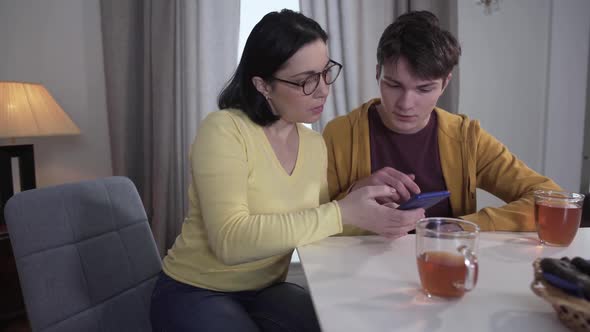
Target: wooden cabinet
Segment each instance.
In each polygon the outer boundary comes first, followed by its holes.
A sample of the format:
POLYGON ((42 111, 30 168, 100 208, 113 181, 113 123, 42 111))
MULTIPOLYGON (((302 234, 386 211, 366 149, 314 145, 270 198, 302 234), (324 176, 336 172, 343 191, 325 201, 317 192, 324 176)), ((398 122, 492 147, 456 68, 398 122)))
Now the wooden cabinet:
POLYGON ((5 224, 0 224, 0 310, 0 326, 6 321, 25 315, 25 311, 23 299, 21 294, 21 290, 14 258, 9 238, 5 224))

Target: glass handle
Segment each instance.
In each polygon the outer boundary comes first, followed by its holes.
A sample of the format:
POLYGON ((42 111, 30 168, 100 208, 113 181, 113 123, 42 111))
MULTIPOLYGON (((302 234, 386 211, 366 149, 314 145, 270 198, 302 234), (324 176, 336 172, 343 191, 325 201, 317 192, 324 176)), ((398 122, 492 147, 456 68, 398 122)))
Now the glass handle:
POLYGON ((456 249, 463 255, 464 259, 464 263, 466 267, 466 276, 465 281, 463 287, 465 291, 469 291, 473 289, 477 282, 478 266, 477 262, 477 258, 474 252, 465 245, 460 246, 456 249))

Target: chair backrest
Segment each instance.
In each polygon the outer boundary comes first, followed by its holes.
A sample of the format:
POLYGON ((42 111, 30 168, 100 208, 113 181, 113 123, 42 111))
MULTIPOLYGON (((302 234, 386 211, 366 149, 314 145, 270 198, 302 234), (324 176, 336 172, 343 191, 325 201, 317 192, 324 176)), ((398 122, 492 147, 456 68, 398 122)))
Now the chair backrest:
POLYGON ((28 316, 33 331, 83 331, 87 332, 126 331, 151 331, 149 316, 150 299, 156 277, 161 269, 161 261, 147 219, 143 205, 135 187, 129 179, 121 176, 25 191, 14 195, 6 204, 5 217, 13 249, 28 316))

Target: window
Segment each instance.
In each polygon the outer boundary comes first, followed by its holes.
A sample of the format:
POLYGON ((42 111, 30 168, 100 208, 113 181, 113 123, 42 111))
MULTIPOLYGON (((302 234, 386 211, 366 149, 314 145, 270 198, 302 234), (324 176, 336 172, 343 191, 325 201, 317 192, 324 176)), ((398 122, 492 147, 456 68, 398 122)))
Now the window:
POLYGON ((256 23, 267 13, 273 11, 279 11, 282 9, 290 9, 295 11, 299 11, 299 0, 240 0, 240 23, 239 36, 238 59, 239 62, 247 37, 256 23))

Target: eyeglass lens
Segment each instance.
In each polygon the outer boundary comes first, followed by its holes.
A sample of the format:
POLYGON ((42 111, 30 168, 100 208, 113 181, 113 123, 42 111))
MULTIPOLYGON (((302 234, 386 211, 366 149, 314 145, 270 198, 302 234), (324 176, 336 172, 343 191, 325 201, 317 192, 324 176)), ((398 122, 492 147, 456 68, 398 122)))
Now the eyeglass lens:
POLYGON ((324 82, 328 85, 334 83, 340 72, 340 66, 334 64, 327 68, 323 71, 315 74, 305 80, 303 87, 303 92, 308 95, 314 92, 317 88, 319 84, 320 76, 323 76, 324 82))

